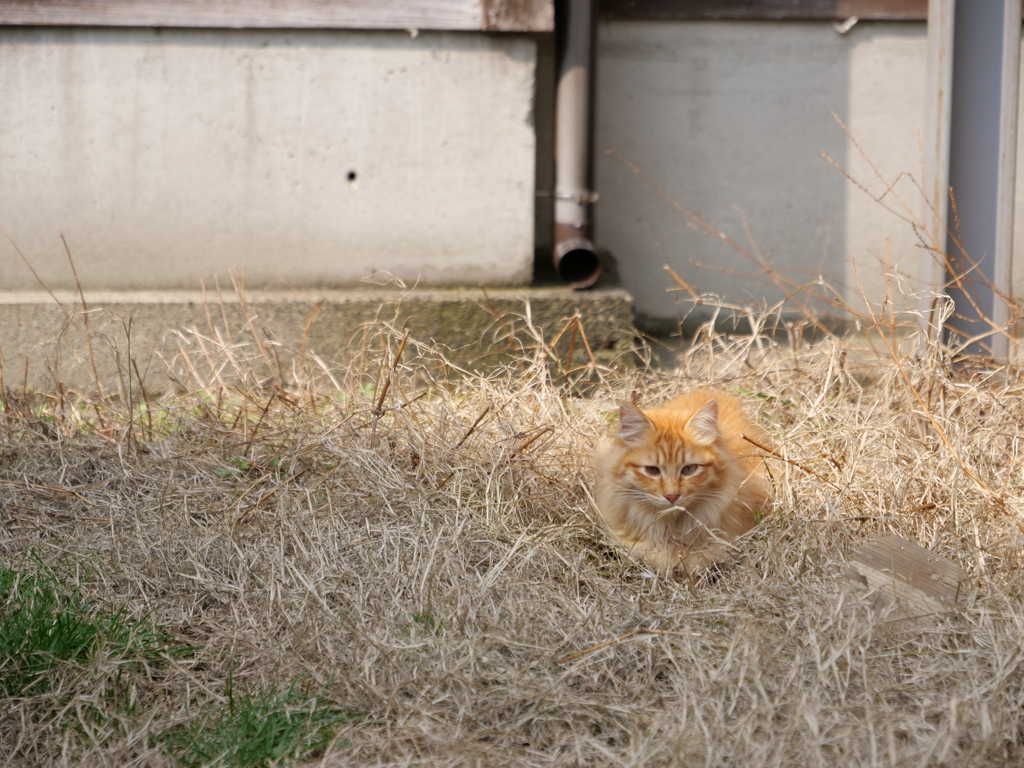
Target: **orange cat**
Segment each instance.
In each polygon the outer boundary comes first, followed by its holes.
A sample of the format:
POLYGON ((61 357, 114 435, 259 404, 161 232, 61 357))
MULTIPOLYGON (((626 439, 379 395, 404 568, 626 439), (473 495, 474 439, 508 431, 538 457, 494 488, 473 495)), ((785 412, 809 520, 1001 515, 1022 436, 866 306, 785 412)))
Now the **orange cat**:
POLYGON ((766 508, 768 489, 764 474, 764 461, 756 455, 756 448, 741 437, 745 434, 765 446, 764 432, 745 417, 738 398, 706 390, 696 390, 680 395, 661 408, 643 411, 624 401, 619 408, 619 433, 605 440, 595 452, 596 500, 608 531, 633 554, 643 558, 660 573, 667 575, 679 569, 691 576, 721 556, 734 539, 752 529, 766 508))

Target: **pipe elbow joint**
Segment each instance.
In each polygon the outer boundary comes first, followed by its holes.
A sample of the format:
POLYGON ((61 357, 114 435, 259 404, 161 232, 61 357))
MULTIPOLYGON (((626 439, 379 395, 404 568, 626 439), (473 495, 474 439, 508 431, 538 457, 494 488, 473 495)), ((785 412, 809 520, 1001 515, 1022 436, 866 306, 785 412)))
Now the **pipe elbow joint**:
POLYGON ((582 289, 590 287, 597 281, 601 270, 601 263, 593 243, 585 237, 578 236, 557 241, 553 253, 554 266, 559 277, 575 289, 582 289))

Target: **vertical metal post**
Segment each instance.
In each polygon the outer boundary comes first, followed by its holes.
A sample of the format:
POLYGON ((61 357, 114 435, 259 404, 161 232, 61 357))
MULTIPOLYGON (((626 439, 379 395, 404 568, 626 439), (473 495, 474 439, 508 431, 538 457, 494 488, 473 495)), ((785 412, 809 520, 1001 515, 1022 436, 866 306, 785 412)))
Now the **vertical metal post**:
POLYGON ((950 139, 950 125, 953 64, 953 39, 955 0, 929 0, 927 26, 926 109, 923 142, 924 200, 925 209, 923 219, 927 249, 921 253, 920 275, 925 291, 922 296, 920 310, 925 333, 930 334, 934 328, 936 295, 942 292, 945 281, 944 255, 947 245, 946 218, 949 196, 948 166, 950 139))
POLYGON ((1021 0, 960 1, 955 7, 953 39, 952 88, 948 172, 953 199, 946 212, 946 224, 952 232, 949 243, 950 268, 946 276, 949 295, 955 302, 955 312, 946 325, 949 341, 964 345, 964 352, 1005 359, 1009 347, 1005 329, 1008 318, 1007 302, 1011 294, 1011 279, 1021 17, 1021 0))
POLYGON ((1009 303, 1013 298, 1013 251, 1017 149, 1022 11, 1022 0, 1006 3, 1004 15, 1002 77, 1002 89, 1000 101, 999 176, 997 196, 998 201, 994 269, 994 283, 1000 294, 994 302, 992 319, 1004 332, 993 338, 993 348, 996 358, 1007 360, 1009 350, 1008 325, 1010 318, 1009 303))

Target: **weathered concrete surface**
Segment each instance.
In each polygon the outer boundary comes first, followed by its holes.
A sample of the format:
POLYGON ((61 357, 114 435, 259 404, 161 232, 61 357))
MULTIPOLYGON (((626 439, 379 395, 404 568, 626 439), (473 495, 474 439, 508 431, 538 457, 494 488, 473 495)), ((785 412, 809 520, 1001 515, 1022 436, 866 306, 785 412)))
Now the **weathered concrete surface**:
MULTIPOLYGON (((636 296, 638 311, 658 317, 674 317, 678 306, 663 268, 666 258, 690 284, 734 300, 777 301, 793 287, 773 285, 757 266, 721 239, 696 232, 686 218, 614 157, 603 153, 607 148, 625 155, 679 203, 727 233, 751 253, 759 252, 797 286, 823 276, 855 307, 863 308, 858 280, 875 303, 885 297, 886 243, 888 239, 890 269, 905 291, 914 291, 920 248, 907 211, 891 192, 880 205, 870 196, 883 196, 885 187, 830 113, 836 112, 886 181, 905 173, 920 180, 919 132, 924 113, 925 25, 921 23, 860 23, 841 36, 826 22, 691 22, 655 23, 613 21, 600 26, 597 167, 600 197, 597 209, 598 241, 621 262, 624 286, 636 296), (822 156, 823 151, 866 186, 870 195, 854 186, 822 156)), ((904 177, 894 190, 918 217, 924 204, 910 177, 904 177)))
MULTIPOLYGON (((552 39, 477 34, 285 32, 6 29, 0 31, 0 225, 11 233, 49 286, 60 289, 74 285, 57 233, 65 231, 87 290, 189 289, 243 267, 249 288, 341 288, 380 268, 415 284, 522 284, 529 281, 534 242, 549 260, 552 199, 533 195, 551 188, 552 39)), ((915 291, 920 247, 908 218, 921 215, 919 136, 924 106, 925 24, 861 22, 841 36, 826 22, 609 22, 600 25, 596 161, 600 199, 596 211, 597 243, 617 257, 623 281, 645 316, 675 319, 677 297, 662 267, 666 258, 691 284, 734 300, 775 301, 787 293, 724 241, 695 232, 684 217, 604 149, 620 151, 681 203, 752 251, 743 219, 762 254, 795 284, 825 276, 855 308, 861 306, 859 282, 876 306, 885 295, 887 271, 905 294, 915 291), (829 113, 836 112, 886 181, 907 173, 890 193, 829 113), (853 185, 821 155, 822 150, 867 187, 867 193, 853 185)), ((8 245, 0 240, 0 290, 35 290, 34 278, 8 245)), ((1024 245, 1024 167, 1017 177, 1017 254, 1024 245)), ((1015 296, 1024 296, 1024 255, 1014 271, 1015 296)))
MULTIPOLYGON (((594 356, 602 363, 631 360, 632 297, 618 288, 576 292, 563 288, 505 289, 487 290, 418 290, 411 293, 385 289, 317 292, 245 292, 245 306, 236 292, 211 293, 185 292, 86 293, 89 336, 101 384, 109 390, 128 371, 131 360, 150 389, 166 389, 170 370, 184 386, 191 386, 189 366, 206 371, 197 378, 212 376, 209 361, 225 362, 223 377, 234 377, 229 358, 247 362, 256 376, 272 375, 252 337, 255 330, 276 371, 280 367, 286 376, 297 358, 332 369, 345 366, 366 341, 362 330, 370 323, 370 344, 386 320, 399 330, 407 328, 413 341, 438 350, 455 365, 478 369, 510 361, 510 352, 531 355, 538 351, 537 339, 550 343, 577 312, 594 356)), ((19 391, 26 381, 30 387, 49 389, 58 379, 68 386, 89 387, 94 381, 82 306, 75 294, 57 293, 60 305, 44 294, 0 293, 0 345, 4 385, 19 391)), ((589 362, 583 337, 576 335, 572 360, 575 367, 589 362)), ((567 365, 571 329, 564 333, 555 351, 563 365, 567 365)), ((417 345, 412 344, 403 360, 415 358, 417 345)))
MULTIPOLYGON (((251 288, 340 287, 382 270, 413 284, 521 285, 530 281, 533 255, 535 145, 533 111, 536 41, 523 35, 349 31, 258 31, 0 27, 0 222, 51 289, 74 287, 58 234, 65 233, 84 287, 99 290, 193 290, 217 276, 225 283, 231 270, 243 270, 251 288)), ((0 289, 33 291, 38 284, 8 245, 0 241, 0 289)))

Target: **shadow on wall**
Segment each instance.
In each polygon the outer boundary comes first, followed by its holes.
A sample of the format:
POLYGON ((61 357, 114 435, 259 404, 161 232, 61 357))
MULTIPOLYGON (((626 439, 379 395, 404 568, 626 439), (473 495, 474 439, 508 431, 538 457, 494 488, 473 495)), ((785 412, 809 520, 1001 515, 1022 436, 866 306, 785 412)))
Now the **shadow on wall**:
MULTIPOLYGON (((600 195, 596 221, 598 242, 617 256, 625 287, 634 294, 641 317, 672 321, 693 305, 667 290, 673 283, 664 268, 666 261, 691 285, 734 301, 777 302, 787 294, 751 261, 721 239, 696 231, 685 217, 607 149, 622 154, 677 202, 764 258, 797 286, 822 278, 861 305, 857 276, 873 301, 884 297, 886 235, 893 267, 916 275, 919 250, 912 229, 852 184, 822 156, 822 151, 879 195, 884 188, 830 113, 841 118, 872 160, 890 179, 905 171, 919 175, 920 161, 917 139, 924 108, 925 27, 924 23, 861 23, 842 35, 828 22, 604 22, 599 32, 597 172, 600 195)), ((907 178, 897 185, 905 201, 920 207, 920 196, 907 178)), ((689 320, 709 316, 698 307, 689 320)))

